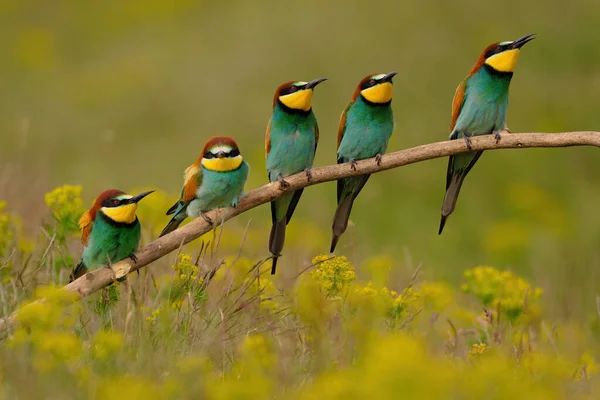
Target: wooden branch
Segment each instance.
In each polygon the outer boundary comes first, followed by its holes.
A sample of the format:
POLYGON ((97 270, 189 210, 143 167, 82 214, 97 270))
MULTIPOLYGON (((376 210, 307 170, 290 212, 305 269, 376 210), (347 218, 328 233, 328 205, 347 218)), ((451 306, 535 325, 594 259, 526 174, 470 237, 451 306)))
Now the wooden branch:
MULTIPOLYGON (((270 183, 252 191, 241 199, 237 208, 229 208, 211 211, 207 214, 214 221, 226 221, 248 210, 269 202, 285 193, 309 186, 351 176, 376 173, 390 169, 427 160, 448 156, 468 151, 464 140, 457 140, 433 143, 386 154, 381 159, 379 167, 374 158, 356 162, 356 170, 351 169, 350 163, 320 167, 312 169, 312 178, 309 182, 305 173, 299 173, 286 178, 289 187, 283 188, 278 182, 270 183)), ((135 265, 129 258, 116 263, 110 268, 102 268, 90 272, 64 287, 64 290, 77 293, 83 298, 113 282, 113 281, 141 268, 177 249, 184 244, 196 239, 212 229, 202 217, 197 219, 138 250, 136 254, 138 260, 135 265)), ((504 133, 501 140, 497 143, 492 135, 472 137, 472 150, 492 150, 501 149, 562 147, 579 146, 600 146, 600 132, 590 131, 559 133, 526 133, 514 134, 504 133)), ((17 311, 10 316, 0 320, 0 333, 14 324, 17 311)), ((265 254, 267 249, 265 237, 265 254)))

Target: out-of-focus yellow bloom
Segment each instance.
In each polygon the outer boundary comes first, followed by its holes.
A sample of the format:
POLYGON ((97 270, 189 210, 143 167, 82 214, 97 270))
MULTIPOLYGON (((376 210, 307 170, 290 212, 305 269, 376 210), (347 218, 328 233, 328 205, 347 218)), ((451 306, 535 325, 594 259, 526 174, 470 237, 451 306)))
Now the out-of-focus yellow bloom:
POLYGON ((271 369, 275 364, 275 356, 272 348, 269 343, 263 335, 250 335, 245 338, 240 347, 241 358, 247 361, 251 360, 252 364, 264 369, 271 369))
POLYGON ((443 282, 431 282, 427 281, 419 284, 418 289, 417 289, 423 302, 423 306, 438 312, 441 312, 447 309, 451 306, 455 304, 456 300, 454 290, 447 284, 443 282))
POLYGON ((581 357, 580 365, 581 365, 576 374, 575 379, 579 380, 583 380, 590 379, 592 376, 597 375, 600 370, 600 365, 596 363, 594 357, 590 353, 586 352, 581 357))
POLYGON ((343 256, 335 256, 322 255, 312 258, 312 264, 316 266, 309 274, 330 297, 334 297, 346 293, 349 288, 351 283, 356 279, 356 275, 354 271, 354 266, 343 256))
POLYGON ((83 202, 81 198, 82 187, 73 185, 64 185, 54 189, 45 195, 45 201, 50 210, 56 226, 54 228, 59 240, 63 240, 68 236, 79 233, 78 221, 84 211, 83 202))
POLYGON ((129 376, 127 377, 114 377, 103 381, 97 386, 98 390, 96 398, 115 399, 146 400, 156 400, 165 398, 162 392, 161 387, 158 383, 152 380, 133 377, 129 376))
POLYGON ((540 288, 534 288, 525 280, 509 271, 501 271, 489 266, 478 266, 473 269, 465 271, 464 276, 467 282, 460 287, 466 293, 470 293, 474 295, 482 302, 484 306, 495 310, 499 307, 511 321, 515 320, 523 313, 526 302, 528 306, 534 306, 544 291, 540 288))
POLYGON ((7 204, 6 202, 0 201, 0 261, 5 256, 9 249, 9 245, 13 239, 13 232, 12 228, 11 215, 5 211, 7 204))
POLYGON ((114 356, 116 354, 123 348, 125 340, 122 334, 117 331, 110 331, 100 330, 95 335, 92 342, 92 352, 94 357, 101 360, 104 360, 114 356))

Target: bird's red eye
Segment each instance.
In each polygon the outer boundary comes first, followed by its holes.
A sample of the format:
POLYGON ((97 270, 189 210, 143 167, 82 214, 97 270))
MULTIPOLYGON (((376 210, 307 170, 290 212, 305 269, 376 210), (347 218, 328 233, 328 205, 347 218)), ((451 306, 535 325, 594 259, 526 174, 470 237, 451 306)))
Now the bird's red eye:
POLYGON ((290 92, 292 92, 292 93, 296 91, 297 89, 297 87, 295 86, 291 86, 290 88, 290 92))
POLYGON ((371 86, 375 85, 376 81, 375 83, 375 80, 371 79, 369 83, 371 86))
POLYGON ((117 199, 113 199, 112 202, 113 205, 117 205, 121 202, 117 199))

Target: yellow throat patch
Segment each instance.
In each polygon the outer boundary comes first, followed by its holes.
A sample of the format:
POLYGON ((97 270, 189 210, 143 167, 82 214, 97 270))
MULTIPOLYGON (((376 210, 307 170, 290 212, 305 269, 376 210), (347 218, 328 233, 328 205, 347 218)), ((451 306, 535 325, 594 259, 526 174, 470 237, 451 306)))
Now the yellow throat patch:
POLYGON ((361 91, 361 95, 367 100, 372 103, 386 103, 391 101, 393 92, 393 85, 389 82, 385 82, 375 86, 365 89, 361 91))
POLYGON ((136 218, 136 214, 137 204, 128 204, 117 207, 102 207, 101 210, 104 214, 114 221, 119 223, 123 223, 130 224, 134 222, 136 218))
POLYGON ((517 62, 520 50, 518 49, 512 49, 494 55, 485 60, 485 63, 493 68, 497 71, 502 72, 514 72, 515 67, 517 62))
POLYGON ((243 160, 240 154, 236 157, 222 158, 213 158, 211 159, 203 158, 201 164, 207 169, 212 171, 221 172, 225 172, 235 170, 240 167, 243 160))
POLYGON ((311 105, 313 90, 309 89, 299 90, 299 91, 282 96, 279 97, 279 99, 283 104, 289 108, 294 109, 305 111, 310 111, 311 105))

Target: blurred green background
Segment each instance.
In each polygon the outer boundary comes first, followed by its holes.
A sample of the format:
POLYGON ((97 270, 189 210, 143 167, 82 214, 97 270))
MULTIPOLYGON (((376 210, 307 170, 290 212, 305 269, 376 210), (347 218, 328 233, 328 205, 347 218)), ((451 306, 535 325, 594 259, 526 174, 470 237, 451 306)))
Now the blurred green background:
MULTIPOLYGON (((453 92, 487 44, 537 32, 538 38, 523 49, 511 88, 508 125, 513 132, 551 132, 600 129, 600 56, 597 31, 600 20, 600 4, 590 1, 517 1, 491 2, 426 0, 405 2, 373 1, 214 1, 158 0, 53 1, 1 0, 0 9, 0 197, 24 219, 27 230, 35 231, 44 212, 43 193, 63 183, 83 185, 86 203, 106 188, 156 187, 174 195, 181 189, 183 169, 197 158, 207 137, 223 133, 235 137, 251 166, 247 191, 267 182, 264 161, 264 133, 275 88, 282 82, 327 76, 330 80, 317 88, 312 102, 321 130, 316 166, 334 164, 338 119, 359 80, 369 73, 396 71, 393 107, 397 124, 389 152, 447 138, 453 92)), ((374 175, 357 201, 351 218, 354 224, 341 239, 339 251, 357 262, 378 254, 393 256, 401 268, 423 263, 423 271, 433 278, 457 280, 463 270, 479 263, 515 269, 553 292, 552 299, 566 315, 581 307, 593 308, 598 286, 600 219, 599 150, 590 147, 486 152, 465 182, 458 205, 442 236, 437 235, 447 159, 434 160, 374 175)), ((306 190, 295 217, 296 228, 320 229, 321 252, 329 248, 330 223, 335 207, 335 183, 328 183, 306 190)), ((243 215, 234 223, 244 227, 248 220, 265 231, 264 245, 249 250, 254 256, 267 256, 268 205, 243 215)), ((281 264, 310 260, 310 255, 294 258, 290 249, 281 264)), ((305 237, 288 246, 301 251, 305 237)))

